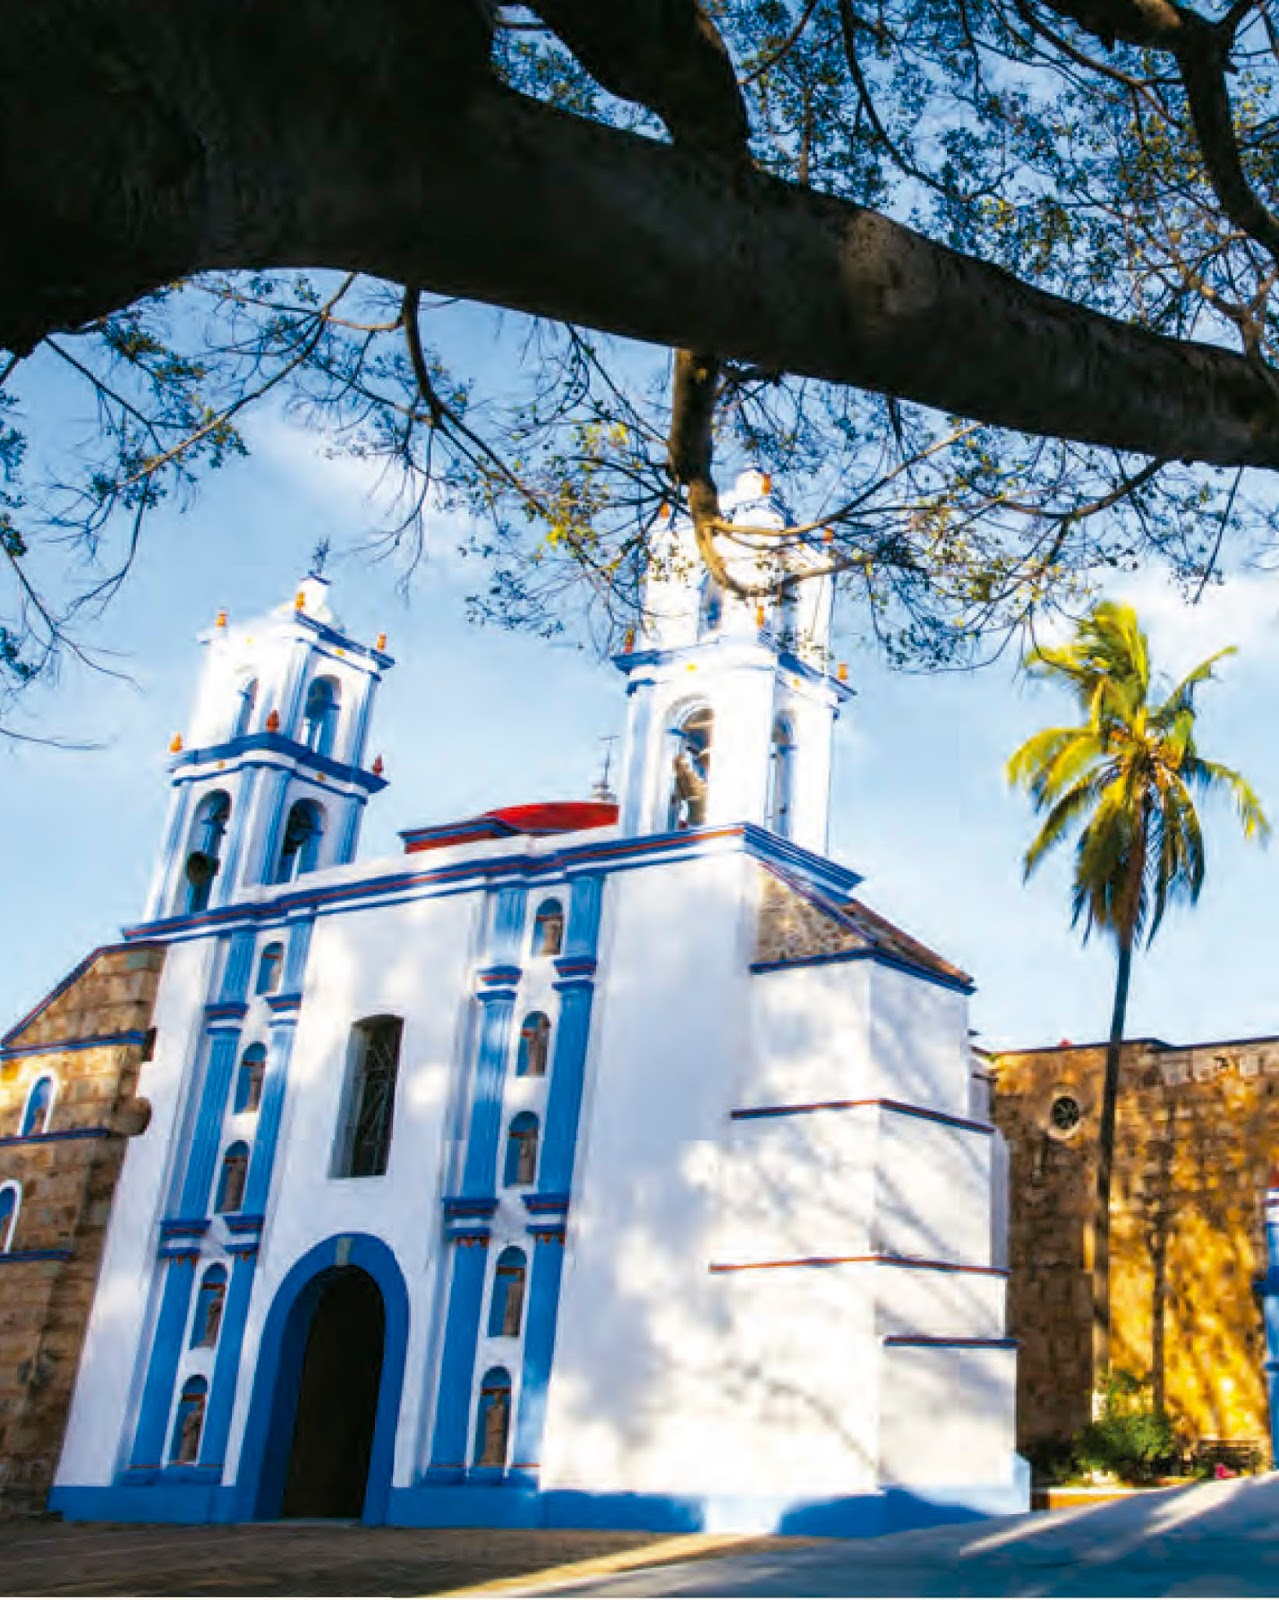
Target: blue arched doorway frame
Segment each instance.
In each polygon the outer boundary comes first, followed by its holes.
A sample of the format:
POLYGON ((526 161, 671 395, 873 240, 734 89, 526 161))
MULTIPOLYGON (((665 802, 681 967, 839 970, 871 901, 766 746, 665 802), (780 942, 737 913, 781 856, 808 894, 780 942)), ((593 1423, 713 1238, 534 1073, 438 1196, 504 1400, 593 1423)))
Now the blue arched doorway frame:
POLYGON ((406 1284, 393 1252, 379 1240, 363 1233, 334 1236, 313 1247, 293 1265, 277 1290, 262 1332, 250 1409, 240 1453, 241 1467, 236 1486, 236 1520, 278 1518, 289 1464, 293 1418, 309 1327, 324 1284, 334 1271, 354 1266, 368 1274, 381 1291, 385 1314, 384 1351, 363 1515, 365 1524, 385 1523, 390 1491, 406 1353, 409 1311, 406 1284))

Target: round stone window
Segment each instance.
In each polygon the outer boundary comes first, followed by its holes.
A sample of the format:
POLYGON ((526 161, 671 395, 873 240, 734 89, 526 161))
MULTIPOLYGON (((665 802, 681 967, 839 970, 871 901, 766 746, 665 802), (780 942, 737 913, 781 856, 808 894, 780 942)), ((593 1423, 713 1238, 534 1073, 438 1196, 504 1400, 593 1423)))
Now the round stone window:
POLYGON ((1062 1093, 1055 1096, 1051 1104, 1049 1116, 1051 1133, 1058 1138, 1066 1138, 1073 1134, 1081 1122, 1082 1112, 1079 1102, 1072 1094, 1062 1093))

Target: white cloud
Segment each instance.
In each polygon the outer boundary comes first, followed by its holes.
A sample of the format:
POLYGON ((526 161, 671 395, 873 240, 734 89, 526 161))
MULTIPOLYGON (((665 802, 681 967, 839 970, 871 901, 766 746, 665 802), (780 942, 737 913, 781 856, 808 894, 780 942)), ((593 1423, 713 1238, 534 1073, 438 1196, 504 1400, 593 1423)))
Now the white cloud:
POLYGON ((1150 637, 1154 659, 1166 673, 1184 672, 1206 656, 1233 644, 1252 661, 1279 656, 1279 576, 1266 573, 1234 574, 1219 585, 1209 585, 1197 603, 1190 603, 1163 574, 1147 570, 1122 587, 1116 597, 1133 605, 1150 637))

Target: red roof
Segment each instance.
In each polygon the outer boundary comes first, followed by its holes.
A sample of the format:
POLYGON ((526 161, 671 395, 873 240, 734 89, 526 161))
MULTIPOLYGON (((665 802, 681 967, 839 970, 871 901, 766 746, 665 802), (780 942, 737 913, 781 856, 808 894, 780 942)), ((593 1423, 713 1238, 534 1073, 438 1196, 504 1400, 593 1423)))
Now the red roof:
POLYGON ((402 832, 407 854, 459 844, 519 835, 548 835, 582 831, 613 825, 618 819, 617 803, 596 801, 565 801, 561 802, 539 802, 499 808, 456 823, 402 832))

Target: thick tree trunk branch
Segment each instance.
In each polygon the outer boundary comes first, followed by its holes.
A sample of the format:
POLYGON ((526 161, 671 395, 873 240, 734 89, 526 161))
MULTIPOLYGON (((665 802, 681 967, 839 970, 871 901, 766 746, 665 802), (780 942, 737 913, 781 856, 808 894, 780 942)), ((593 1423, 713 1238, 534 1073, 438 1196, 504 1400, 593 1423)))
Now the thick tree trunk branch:
POLYGON ((1243 356, 1124 325, 1024 285, 1000 270, 943 248, 877 214, 756 173, 559 113, 474 79, 474 57, 443 23, 449 0, 350 7, 138 3, 0 4, 0 344, 23 351, 47 332, 114 309, 152 289, 209 268, 345 268, 640 338, 880 391, 994 424, 1150 455, 1241 465, 1279 466, 1279 401, 1274 374, 1243 356), (114 33, 83 43, 85 13, 110 17, 114 33))

